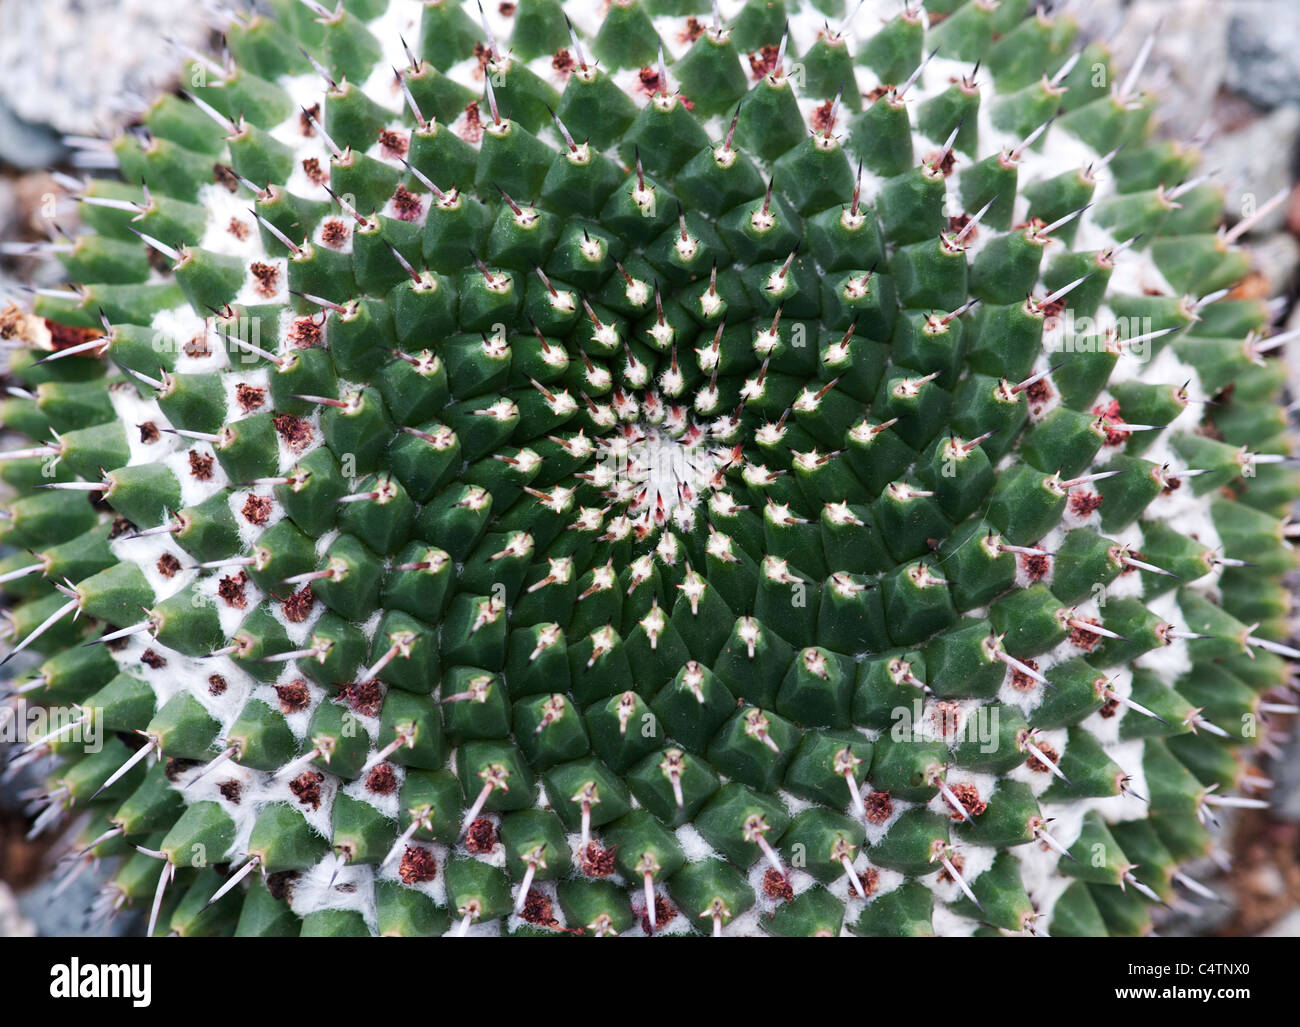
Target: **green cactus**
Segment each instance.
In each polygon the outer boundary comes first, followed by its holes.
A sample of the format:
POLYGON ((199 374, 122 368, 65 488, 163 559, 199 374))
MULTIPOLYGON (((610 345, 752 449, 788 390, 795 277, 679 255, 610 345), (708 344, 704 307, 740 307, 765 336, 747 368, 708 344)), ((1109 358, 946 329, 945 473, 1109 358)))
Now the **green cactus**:
POLYGON ((576 30, 556 0, 520 0, 482 18, 470 3, 272 0, 273 15, 234 18, 223 59, 192 55, 184 97, 166 96, 113 148, 120 177, 63 182, 82 201, 88 233, 54 248, 72 284, 4 311, 0 332, 14 347, 0 418, 19 442, 5 455, 1 574, 12 646, 45 658, 4 700, 77 705, 116 734, 94 755, 63 734, 38 741, 55 758, 43 822, 89 812, 82 854, 112 868, 103 906, 148 909, 150 934, 765 933, 770 934, 1141 933, 1176 887, 1205 890, 1179 869, 1210 851, 1212 807, 1238 803, 1257 720, 1289 675, 1292 469, 1267 305, 1227 293, 1250 265, 1220 221, 1221 192, 1190 177, 1195 155, 1154 138, 1136 67, 1118 83, 1101 48, 1078 49, 1074 22, 1004 0, 861 12, 833 31, 811 7, 750 0, 709 16, 702 1, 619 0, 576 30))

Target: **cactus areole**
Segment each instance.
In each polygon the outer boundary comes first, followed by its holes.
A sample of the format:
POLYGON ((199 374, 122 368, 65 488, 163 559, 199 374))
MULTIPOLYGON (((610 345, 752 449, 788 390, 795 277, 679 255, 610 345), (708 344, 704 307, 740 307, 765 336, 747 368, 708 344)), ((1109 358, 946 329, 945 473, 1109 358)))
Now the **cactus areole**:
POLYGON ((151 935, 1146 934, 1162 902, 1203 895, 1194 865, 1211 851, 1215 806, 1261 805, 1246 760, 1288 679, 1290 506, 1296 497, 1269 306, 1232 290, 1252 267, 1193 151, 1155 136, 1141 65, 1113 69, 1105 47, 1023 0, 884 2, 643 0, 561 4, 271 0, 271 14, 232 17, 223 55, 182 54, 181 90, 150 105, 140 128, 86 150, 97 177, 59 179, 83 213, 84 233, 47 248, 68 279, 0 316, 10 355, 0 570, 12 653, 29 653, 3 704, 72 708, 104 732, 94 752, 71 728, 34 741, 49 768, 42 828, 71 822, 105 882, 96 911, 144 910, 151 935))

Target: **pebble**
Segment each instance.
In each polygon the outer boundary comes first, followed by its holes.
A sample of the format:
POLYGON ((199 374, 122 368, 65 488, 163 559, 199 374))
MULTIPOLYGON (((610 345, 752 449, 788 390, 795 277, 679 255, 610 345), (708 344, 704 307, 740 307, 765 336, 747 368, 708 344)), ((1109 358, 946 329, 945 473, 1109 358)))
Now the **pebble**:
POLYGON ((6 884, 0 881, 0 937, 32 937, 36 935, 35 925, 22 913, 12 892, 6 884))
MULTIPOLYGON (((1276 109, 1237 127, 1230 123, 1222 127, 1203 148, 1203 168, 1217 172, 1214 179, 1227 187, 1225 212, 1230 222, 1236 221, 1249 202, 1258 208, 1278 192, 1292 186, 1292 161, 1297 135, 1300 131, 1300 105, 1291 104, 1276 109)), ((1264 235, 1284 227, 1287 206, 1283 204, 1260 220, 1252 230, 1254 236, 1264 235)))
MULTIPOLYGON (((165 0, 117 0, 113 3, 88 3, 83 0, 42 0, 38 3, 0 3, 0 99, 17 117, 35 125, 48 125, 61 134, 110 135, 138 114, 153 97, 175 77, 183 62, 181 54, 163 41, 167 36, 192 46, 203 47, 208 30, 206 5, 165 0)), ((0 140, 5 140, 10 128, 0 122, 0 140)), ((42 166, 49 162, 44 159, 20 166, 42 166)))
POLYGON ((1272 0, 1272 2, 1226 5, 1235 7, 1228 25, 1227 38, 1228 57, 1227 84, 1267 110, 1286 103, 1300 103, 1300 49, 1295 42, 1300 36, 1300 7, 1290 0, 1272 0))

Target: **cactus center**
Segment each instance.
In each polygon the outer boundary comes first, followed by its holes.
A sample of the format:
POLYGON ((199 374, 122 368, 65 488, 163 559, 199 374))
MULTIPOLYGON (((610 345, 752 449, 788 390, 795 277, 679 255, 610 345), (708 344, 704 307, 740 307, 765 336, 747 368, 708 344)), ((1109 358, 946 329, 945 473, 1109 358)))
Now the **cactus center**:
POLYGON ((724 472, 734 456, 730 449, 713 445, 706 430, 694 424, 683 427, 671 409, 661 425, 644 422, 626 425, 598 443, 593 481, 603 486, 605 493, 612 501, 627 504, 626 514, 643 537, 668 522, 690 517, 689 511, 704 497, 725 485, 724 472))

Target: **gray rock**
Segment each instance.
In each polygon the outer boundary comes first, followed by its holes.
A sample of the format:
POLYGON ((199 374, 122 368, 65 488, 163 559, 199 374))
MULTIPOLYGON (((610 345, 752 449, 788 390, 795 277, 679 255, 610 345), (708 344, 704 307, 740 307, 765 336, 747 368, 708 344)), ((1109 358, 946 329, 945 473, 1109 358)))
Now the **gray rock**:
POLYGON ((24 916, 10 889, 4 883, 0 881, 0 937, 32 937, 36 935, 36 929, 34 924, 24 916))
MULTIPOLYGON (((1225 213, 1230 223, 1238 220, 1242 212, 1258 208, 1278 192, 1292 186, 1291 160, 1300 126, 1300 106, 1288 104, 1237 127, 1232 124, 1226 125, 1210 139, 1204 148, 1203 169, 1215 172, 1216 180, 1227 187, 1225 213)), ((1260 220, 1251 231, 1255 237, 1278 230, 1284 222, 1286 205, 1284 204, 1260 220)))
POLYGON ((1227 81, 1229 86, 1262 107, 1270 109, 1284 103, 1300 103, 1300 7, 1291 0, 1255 0, 1249 3, 1240 1, 1226 6, 1233 8, 1227 34, 1229 62, 1227 81))
MULTIPOLYGON (((20 118, 33 124, 47 125, 61 133, 89 135, 111 134, 132 118, 177 74, 184 58, 163 40, 168 37, 203 49, 210 15, 205 4, 155 0, 43 0, 39 3, 16 2, 0 3, 0 99, 20 118)), ((0 140, 7 130, 0 125, 0 140)))
POLYGON ((0 161, 21 169, 34 169, 48 167, 62 159, 66 149, 58 135, 46 126, 23 121, 2 101, 0 101, 0 161))
POLYGON ((141 924, 139 910, 127 910, 105 924, 90 921, 88 913, 107 876, 103 866, 96 872, 93 868, 83 872, 79 878, 57 897, 52 896, 58 882, 49 878, 18 896, 18 907, 33 927, 32 933, 47 937, 108 937, 143 934, 145 925, 141 924))

